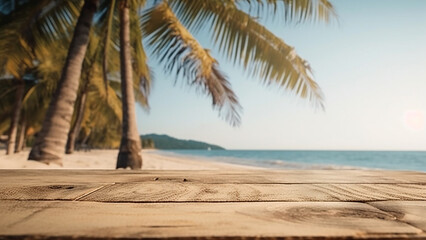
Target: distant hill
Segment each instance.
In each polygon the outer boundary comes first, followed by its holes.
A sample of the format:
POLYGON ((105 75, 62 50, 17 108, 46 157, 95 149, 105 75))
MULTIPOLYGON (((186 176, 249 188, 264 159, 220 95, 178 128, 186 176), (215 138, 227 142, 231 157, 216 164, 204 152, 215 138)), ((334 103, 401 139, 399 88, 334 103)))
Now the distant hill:
POLYGON ((219 146, 210 144, 203 142, 191 140, 184 140, 171 137, 167 135, 149 134, 145 135, 141 135, 141 137, 144 143, 148 143, 147 145, 143 144, 145 148, 151 148, 153 147, 157 149, 204 149, 219 150, 223 150, 225 149, 219 146))

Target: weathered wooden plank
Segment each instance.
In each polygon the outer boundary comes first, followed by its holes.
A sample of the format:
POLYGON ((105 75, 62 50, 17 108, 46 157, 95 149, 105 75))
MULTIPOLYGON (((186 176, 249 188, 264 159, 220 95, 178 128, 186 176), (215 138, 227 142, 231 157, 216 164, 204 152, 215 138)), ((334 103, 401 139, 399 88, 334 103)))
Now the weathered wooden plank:
POLYGON ((106 185, 100 184, 92 184, 94 183, 86 184, 79 183, 75 184, 37 184, 33 183, 29 184, 20 184, 14 183, 8 184, 4 183, 0 183, 0 200, 65 200, 74 200, 99 189, 106 185))
POLYGON ((77 183, 109 183, 132 182, 152 182, 156 181, 171 182, 182 182, 185 178, 188 182, 211 183, 249 183, 258 184, 281 183, 413 183, 426 184, 426 173, 402 171, 350 170, 291 170, 269 171, 250 170, 238 171, 142 171, 108 170, 0 170, 0 179, 4 182, 22 183, 26 184, 33 183, 61 183, 66 184, 70 182, 77 183))
POLYGON ((382 236, 406 237, 410 238, 421 236, 425 237, 424 233, 419 229, 397 220, 391 215, 366 204, 358 203, 317 202, 299 203, 292 202, 284 203, 191 203, 184 204, 172 203, 165 204, 105 203, 65 201, 52 201, 48 202, 38 201, 12 201, 2 200, 0 204, 0 211, 3 215, 0 219, 0 236, 19 236, 28 235, 41 237, 46 236, 78 237, 133 238, 191 238, 208 239, 216 237, 232 237, 236 239, 241 239, 249 237, 265 238, 270 237, 279 237, 286 238, 306 236, 325 237, 336 237, 367 238, 371 236, 382 236))
POLYGON ((385 201, 383 202, 377 202, 369 203, 373 206, 384 211, 388 212, 397 217, 401 221, 406 222, 416 227, 421 229, 426 232, 426 201, 385 201))
POLYGON ((257 201, 288 201, 292 202, 313 201, 367 201, 390 200, 426 200, 426 185, 408 184, 204 184, 187 182, 183 183, 175 183, 159 182, 157 183, 120 183, 108 186, 99 190, 80 199, 80 200, 106 202, 234 202, 257 201))

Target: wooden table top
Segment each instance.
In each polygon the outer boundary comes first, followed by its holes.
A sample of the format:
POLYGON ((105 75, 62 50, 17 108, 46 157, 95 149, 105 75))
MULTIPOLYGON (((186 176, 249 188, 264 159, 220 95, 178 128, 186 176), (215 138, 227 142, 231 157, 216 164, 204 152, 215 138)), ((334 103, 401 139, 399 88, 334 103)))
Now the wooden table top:
POLYGON ((0 170, 0 239, 73 239, 77 238, 94 239, 154 239, 343 239, 426 239, 426 173, 405 171, 360 170, 283 170, 277 171, 255 170, 229 171, 137 171, 115 170, 0 170))

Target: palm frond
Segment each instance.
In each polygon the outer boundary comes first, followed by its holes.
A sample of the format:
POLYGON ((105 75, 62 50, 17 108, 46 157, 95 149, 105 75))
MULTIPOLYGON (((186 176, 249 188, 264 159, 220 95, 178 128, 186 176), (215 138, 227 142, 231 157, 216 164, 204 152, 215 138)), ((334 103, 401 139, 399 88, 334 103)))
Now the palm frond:
POLYGON ((327 23, 334 19, 337 19, 337 15, 332 4, 327 0, 283 0, 284 16, 287 21, 291 21, 295 20, 298 22, 313 21, 311 22, 319 21, 323 21, 327 23))
POLYGON ((6 71, 18 78, 29 68, 33 68, 32 60, 34 60, 35 50, 38 46, 45 46, 67 38, 74 24, 76 17, 79 13, 79 9, 80 1, 75 0, 69 1, 60 0, 54 1, 41 0, 39 1, 27 1, 19 5, 6 17, 4 17, 0 23, 0 34, 2 38, 0 42, 0 62, 6 63, 5 65, 6 71))
POLYGON ((217 0, 203 1, 181 0, 168 0, 168 1, 180 19, 186 26, 192 30, 197 31, 208 24, 211 19, 211 13, 205 11, 206 7, 212 11, 224 8, 237 8, 242 9, 249 14, 254 15, 258 18, 264 18, 266 19, 270 17, 277 18, 281 18, 288 23, 317 22, 322 21, 327 23, 334 19, 337 19, 337 15, 333 6, 328 0, 217 0))
POLYGON ((322 21, 327 23, 334 19, 337 19, 337 15, 332 4, 327 0, 238 0, 234 2, 239 6, 240 10, 248 5, 248 13, 252 14, 253 13, 260 17, 264 12, 269 14, 263 17, 268 18, 272 12, 272 17, 282 17, 287 22, 294 22, 298 23, 307 22, 315 22, 322 21))
POLYGON ((64 38, 69 38, 72 36, 73 30, 82 7, 83 1, 75 0, 66 1, 62 0, 57 1, 50 1, 32 18, 29 26, 35 26, 27 32, 30 33, 29 38, 32 36, 36 42, 40 44, 43 42, 52 43, 64 38))
POLYGON ((4 41, 0 41, 0 58, 3 58, 2 62, 4 63, 3 67, 5 72, 10 74, 14 76, 15 78, 20 79, 24 75, 26 70, 33 67, 33 63, 34 55, 31 50, 26 41, 20 37, 15 35, 14 33, 10 33, 10 35, 6 34, 4 39, 1 39, 4 41))
POLYGON ((199 10, 193 18, 183 18, 189 23, 194 20, 207 19, 203 22, 210 24, 213 42, 218 47, 219 51, 236 64, 241 66, 246 70, 249 75, 259 77, 267 84, 277 84, 303 98, 307 98, 317 107, 323 108, 323 95, 317 83, 313 80, 312 71, 309 65, 306 61, 296 54, 295 50, 256 21, 253 17, 231 4, 213 4, 208 1, 193 1, 183 0, 175 3, 179 15, 189 14, 187 9, 199 10))
POLYGON ((220 111, 224 106, 227 111, 224 118, 231 123, 230 124, 234 126, 240 124, 240 106, 236 96, 232 90, 226 77, 219 69, 217 61, 210 55, 209 51, 203 48, 197 41, 179 21, 166 3, 162 2, 145 13, 143 19, 143 28, 148 36, 148 44, 153 47, 153 53, 160 56, 160 62, 164 63, 166 70, 170 73, 174 72, 177 77, 182 77, 187 78, 190 84, 200 86, 203 91, 212 97, 212 102, 214 107, 218 107, 220 111))
POLYGON ((116 2, 115 0, 111 0, 107 10, 107 22, 106 20, 103 29, 104 27, 104 49, 103 53, 102 64, 104 83, 105 89, 108 95, 107 87, 108 85, 107 73, 108 71, 108 60, 111 43, 111 35, 113 24, 114 14, 116 7, 116 2))
MULTIPOLYGON (((85 137, 89 136, 88 143, 90 146, 97 147, 117 147, 119 146, 121 130, 121 100, 115 95, 115 91, 108 85, 108 99, 109 97, 108 104, 104 104, 104 97, 99 95, 98 89, 92 89, 88 94, 87 106, 85 110, 84 116, 81 128, 81 136, 85 137)), ((100 80, 103 80, 101 74, 99 76, 100 80)), ((100 86, 104 91, 104 88, 101 84, 100 86)))

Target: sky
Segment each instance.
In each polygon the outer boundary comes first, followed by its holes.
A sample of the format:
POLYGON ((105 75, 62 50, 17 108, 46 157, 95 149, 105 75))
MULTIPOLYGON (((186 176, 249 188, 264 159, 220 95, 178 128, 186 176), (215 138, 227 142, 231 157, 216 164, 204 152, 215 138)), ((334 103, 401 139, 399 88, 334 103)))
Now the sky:
MULTIPOLYGON (((174 76, 166 75, 154 57, 149 58, 155 74, 155 80, 150 99, 150 110, 146 111, 137 106, 138 131, 143 134, 150 133, 167 134, 177 138, 198 140, 220 145, 228 149, 362 150, 426 150, 426 13, 426 1, 420 0, 401 1, 385 0, 332 1, 338 15, 338 20, 328 24, 322 23, 288 24, 278 19, 265 21, 260 20, 270 30, 288 44, 295 47, 298 54, 309 62, 314 71, 315 80, 320 86, 325 96, 325 111, 317 110, 307 101, 276 87, 262 85, 260 79, 248 77, 240 67, 232 65, 213 48, 211 54, 219 60, 221 70, 227 74, 243 108, 242 121, 240 127, 232 127, 224 120, 218 116, 218 112, 211 107, 211 98, 180 82, 175 83, 174 76)), ((203 45, 209 47, 213 46, 206 35, 196 36, 203 45)))

